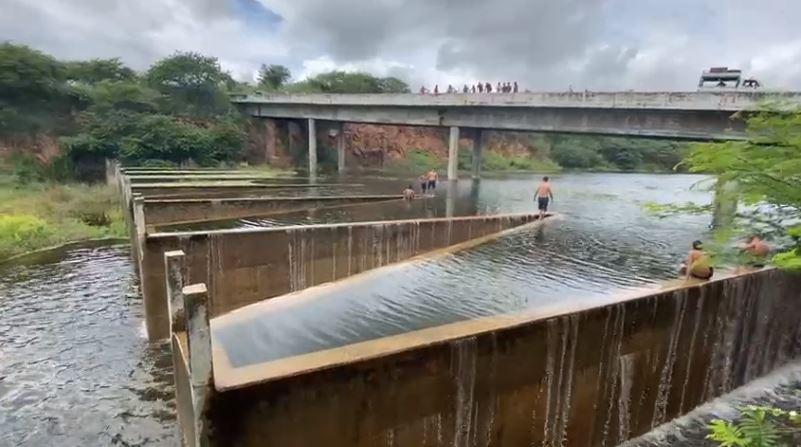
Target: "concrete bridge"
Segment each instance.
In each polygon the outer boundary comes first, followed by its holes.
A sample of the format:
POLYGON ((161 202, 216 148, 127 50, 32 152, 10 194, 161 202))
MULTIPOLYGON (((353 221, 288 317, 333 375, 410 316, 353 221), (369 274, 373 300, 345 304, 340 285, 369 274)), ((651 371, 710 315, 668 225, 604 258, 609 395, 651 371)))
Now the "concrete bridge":
POLYGON ((247 96, 235 100, 250 116, 271 120, 301 121, 308 132, 309 168, 312 173, 317 169, 317 121, 333 122, 337 142, 339 170, 345 170, 345 154, 342 122, 414 126, 448 127, 450 131, 448 173, 448 179, 457 179, 458 143, 461 131, 466 129, 474 142, 473 176, 478 177, 480 173, 482 146, 481 130, 497 130, 570 133, 679 139, 710 140, 745 139, 745 122, 733 114, 745 110, 753 110, 766 103, 794 106, 801 105, 801 92, 732 91, 718 92, 620 92, 600 93, 587 91, 554 93, 416 95, 412 94, 329 94, 247 96))

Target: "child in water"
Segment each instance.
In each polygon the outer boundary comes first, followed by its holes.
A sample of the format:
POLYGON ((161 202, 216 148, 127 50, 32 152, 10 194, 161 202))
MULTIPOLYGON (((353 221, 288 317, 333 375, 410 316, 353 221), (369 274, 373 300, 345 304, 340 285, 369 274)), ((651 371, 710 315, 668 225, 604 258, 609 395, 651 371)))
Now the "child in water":
POLYGON ((418 176, 418 181, 421 187, 422 195, 426 195, 427 185, 428 180, 425 174, 418 176))
POLYGON ((697 240, 692 243, 692 249, 689 251, 687 261, 681 265, 680 274, 685 276, 686 279, 690 279, 690 277, 706 280, 710 279, 713 275, 714 272, 709 255, 703 250, 703 243, 697 240))
POLYGON ((406 200, 413 200, 415 197, 415 192, 411 185, 409 185, 402 191, 403 197, 406 200))

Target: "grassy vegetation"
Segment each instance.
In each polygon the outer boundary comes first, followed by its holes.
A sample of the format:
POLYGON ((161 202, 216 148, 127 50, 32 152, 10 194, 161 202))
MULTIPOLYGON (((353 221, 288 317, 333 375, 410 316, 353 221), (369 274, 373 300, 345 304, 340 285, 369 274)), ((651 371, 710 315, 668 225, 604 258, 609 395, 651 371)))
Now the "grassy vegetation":
POLYGON ((408 151, 405 158, 394 160, 385 166, 387 170, 392 171, 418 173, 422 173, 432 169, 443 169, 446 165, 446 160, 440 159, 434 154, 417 149, 408 151))
POLYGON ((487 171, 526 171, 549 172, 556 172, 561 170, 561 166, 549 159, 543 160, 539 160, 535 158, 516 156, 507 157, 496 152, 488 151, 483 155, 483 169, 487 171))
POLYGON ((0 173, 0 260, 19 254, 68 242, 107 237, 125 237, 126 233, 117 195, 113 189, 104 185, 28 183, 20 185, 13 176, 0 173))

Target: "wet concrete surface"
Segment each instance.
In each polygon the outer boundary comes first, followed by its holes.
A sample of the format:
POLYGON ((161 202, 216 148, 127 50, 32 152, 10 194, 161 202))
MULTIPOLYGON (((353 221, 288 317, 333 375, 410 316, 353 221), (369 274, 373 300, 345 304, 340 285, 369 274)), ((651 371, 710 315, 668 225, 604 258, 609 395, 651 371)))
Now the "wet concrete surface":
MULTIPOLYGON (((165 349, 146 343, 142 329, 142 308, 127 250, 114 247, 73 251, 65 258, 45 265, 1 267, 0 284, 0 341, 2 345, 0 368, 0 445, 177 445, 169 370, 169 356, 165 349)), ((702 176, 569 174, 554 177, 556 200, 552 208, 564 216, 560 223, 526 237, 510 238, 420 272, 416 278, 396 281, 403 289, 376 291, 372 317, 391 316, 404 324, 426 322, 420 311, 451 302, 459 312, 493 309, 496 304, 517 306, 607 293, 675 277, 675 266, 692 240, 705 237, 709 220, 705 215, 658 219, 642 211, 645 202, 709 201, 707 193, 688 191, 702 176), (485 293, 474 293, 470 287, 478 284, 485 293)), ((529 175, 483 180, 477 198, 468 206, 481 213, 531 211, 534 185, 539 176, 529 175)), ((346 336, 367 319, 341 320, 355 308, 344 308, 331 319, 346 322, 332 337, 346 336)), ((337 219, 362 219, 347 212, 318 216, 288 216, 277 223, 337 219)), ((399 179, 372 193, 394 193, 408 181, 399 179)), ((460 181, 460 196, 471 197, 470 181, 460 181)), ((336 188, 314 188, 309 194, 337 194, 336 188)), ((299 329, 318 320, 304 320, 302 312, 296 321, 299 329)), ((435 213, 447 213, 446 202, 435 207, 435 213)), ((390 319, 383 323, 391 328, 398 322, 390 319)))

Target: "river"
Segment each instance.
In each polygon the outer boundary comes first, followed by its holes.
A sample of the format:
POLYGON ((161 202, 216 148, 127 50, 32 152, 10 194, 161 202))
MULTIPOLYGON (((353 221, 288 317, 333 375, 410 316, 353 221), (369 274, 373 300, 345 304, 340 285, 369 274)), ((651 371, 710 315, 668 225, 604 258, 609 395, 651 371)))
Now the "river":
MULTIPOLYGON (((649 285, 675 276, 675 267, 692 240, 707 236, 709 216, 683 216, 660 219, 643 211, 645 202, 709 202, 710 194, 690 188, 704 177, 689 175, 605 174, 566 174, 554 176, 555 201, 552 209, 561 215, 539 229, 520 232, 492 243, 415 267, 413 282, 401 275, 382 287, 362 291, 371 301, 357 305, 354 300, 331 301, 327 308, 302 308, 282 327, 287 333, 299 334, 321 322, 320 310, 326 310, 326 330, 308 331, 311 336, 296 338, 298 345, 285 347, 289 354, 490 313, 510 311, 556 300, 581 299, 649 285)), ((147 344, 143 334, 141 302, 127 247, 76 249, 44 264, 0 266, 0 445, 177 445, 168 351, 164 346, 147 344)), ((263 225, 340 220, 372 220, 412 216, 532 211, 532 190, 539 176, 516 175, 485 179, 478 183, 461 180, 456 191, 441 191, 420 210, 399 202, 371 209, 369 205, 315 213, 297 213, 276 219, 227 222, 224 226, 263 225)), ((398 192, 400 181, 369 180, 364 192, 398 192)))

